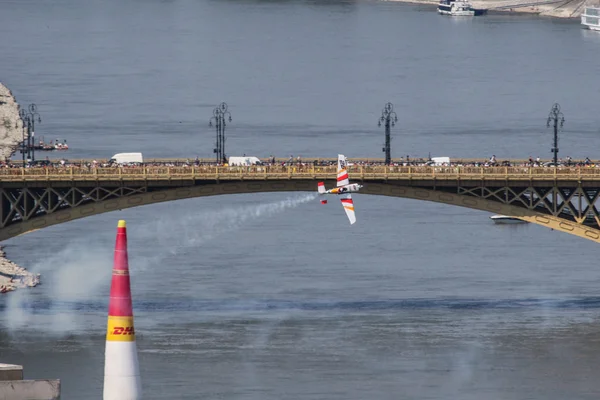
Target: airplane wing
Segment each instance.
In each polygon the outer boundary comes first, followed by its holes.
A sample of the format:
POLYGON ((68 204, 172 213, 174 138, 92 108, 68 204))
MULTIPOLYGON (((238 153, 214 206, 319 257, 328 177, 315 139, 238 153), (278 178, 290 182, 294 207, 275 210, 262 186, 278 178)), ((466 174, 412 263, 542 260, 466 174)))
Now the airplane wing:
POLYGON ((350 193, 346 194, 340 195, 341 202, 348 217, 350 222, 350 224, 354 224, 356 222, 356 218, 354 208, 354 204, 350 193))
POLYGON ((337 179, 337 187, 338 187, 350 184, 349 183, 348 175, 347 170, 347 164, 346 157, 343 155, 339 154, 338 156, 337 179))

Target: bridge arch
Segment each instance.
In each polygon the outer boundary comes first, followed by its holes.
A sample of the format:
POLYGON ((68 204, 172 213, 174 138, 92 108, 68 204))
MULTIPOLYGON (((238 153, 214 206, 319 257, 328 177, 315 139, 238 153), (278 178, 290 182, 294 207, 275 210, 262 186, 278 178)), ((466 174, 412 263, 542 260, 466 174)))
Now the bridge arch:
MULTIPOLYGON (((48 214, 33 217, 0 230, 0 241, 50 226, 108 212, 146 205, 184 199, 219 195, 276 192, 315 192, 315 184, 311 181, 285 180, 265 180, 263 181, 240 181, 213 183, 198 186, 180 187, 133 194, 96 202, 91 202, 74 207, 62 209, 48 214)), ((488 212, 513 216, 523 220, 600 243, 600 230, 558 217, 495 201, 461 194, 451 193, 416 187, 404 186, 383 182, 371 182, 362 189, 361 194, 376 195, 421 200, 469 208, 488 212)), ((332 180, 329 185, 335 185, 332 180)))

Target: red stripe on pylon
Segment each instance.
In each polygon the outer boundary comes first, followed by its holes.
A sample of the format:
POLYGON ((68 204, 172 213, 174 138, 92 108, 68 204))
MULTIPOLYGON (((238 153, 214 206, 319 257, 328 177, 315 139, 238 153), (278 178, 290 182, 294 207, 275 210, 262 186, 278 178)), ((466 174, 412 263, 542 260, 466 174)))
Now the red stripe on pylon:
POLYGON ((345 173, 344 174, 338 177, 337 180, 337 181, 341 181, 345 179, 348 179, 348 175, 349 174, 345 173))
POLYGON ((346 203, 353 204, 353 200, 351 199, 341 199, 342 204, 343 203, 346 203))
POLYGON ((114 256, 114 260, 111 284, 109 306, 109 316, 133 316, 128 260, 127 245, 127 235, 125 221, 120 220, 118 225, 117 232, 114 256))

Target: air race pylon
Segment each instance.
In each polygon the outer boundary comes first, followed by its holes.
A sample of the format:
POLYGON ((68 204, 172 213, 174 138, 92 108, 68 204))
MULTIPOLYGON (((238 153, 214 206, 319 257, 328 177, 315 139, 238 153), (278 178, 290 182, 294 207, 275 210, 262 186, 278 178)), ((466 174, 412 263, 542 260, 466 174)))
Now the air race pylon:
POLYGON ((105 354, 105 364, 103 400, 139 400, 142 396, 134 326, 128 261, 126 223, 123 219, 118 224, 111 283, 105 354))

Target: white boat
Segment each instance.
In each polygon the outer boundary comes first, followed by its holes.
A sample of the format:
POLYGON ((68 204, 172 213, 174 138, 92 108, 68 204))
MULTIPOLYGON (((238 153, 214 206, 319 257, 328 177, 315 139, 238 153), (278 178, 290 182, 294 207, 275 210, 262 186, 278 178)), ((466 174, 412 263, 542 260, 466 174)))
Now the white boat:
POLYGON ((592 30, 596 30, 596 31, 600 30, 600 5, 596 5, 594 6, 586 6, 583 13, 581 15, 581 24, 586 27, 592 30))
POLYGON ((494 215, 489 217, 497 224, 514 224, 527 223, 527 221, 522 220, 518 218, 502 215, 494 215))
POLYGON ((468 1, 464 0, 441 0, 438 6, 438 12, 443 15, 460 16, 472 16, 476 15, 476 12, 468 1))

